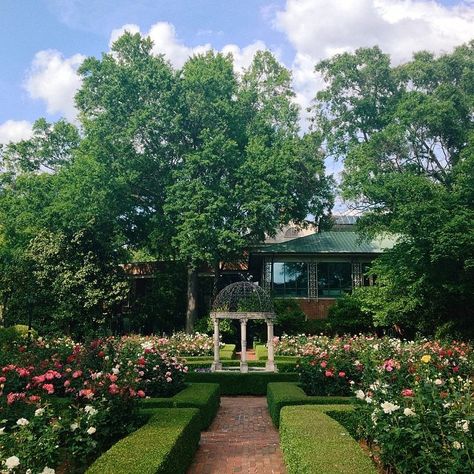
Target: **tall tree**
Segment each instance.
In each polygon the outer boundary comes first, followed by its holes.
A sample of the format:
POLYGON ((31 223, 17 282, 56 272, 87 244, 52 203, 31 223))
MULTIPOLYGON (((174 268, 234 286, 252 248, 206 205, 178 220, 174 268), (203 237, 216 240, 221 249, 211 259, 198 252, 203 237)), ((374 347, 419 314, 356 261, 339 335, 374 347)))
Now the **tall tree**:
POLYGON ((161 56, 151 55, 152 43, 138 35, 125 34, 113 45, 111 53, 103 55, 102 59, 88 58, 82 65, 83 86, 77 97, 85 133, 84 152, 94 154, 100 162, 106 164, 125 187, 123 221, 128 224, 130 245, 145 246, 160 259, 176 259, 185 262, 189 267, 187 329, 191 332, 196 311, 197 269, 203 262, 217 268, 220 261, 241 255, 243 249, 290 220, 301 221, 310 213, 319 219, 331 206, 330 181, 325 178, 323 160, 316 137, 298 137, 298 109, 294 106, 290 74, 267 52, 258 53, 253 64, 241 79, 234 71, 232 57, 212 52, 190 58, 181 70, 175 72, 161 56))
MULTIPOLYGON (((291 221, 302 222, 310 212, 318 219, 328 212, 331 204, 330 181, 324 175, 324 166, 318 143, 310 136, 302 138, 298 136, 298 109, 294 104, 290 73, 279 64, 269 52, 259 52, 241 79, 234 73, 232 57, 210 52, 205 55, 193 57, 185 65, 181 73, 181 87, 185 98, 184 131, 187 141, 182 163, 175 171, 175 180, 168 193, 165 210, 177 227, 172 241, 178 256, 189 263, 189 288, 195 290, 196 272, 199 265, 204 263, 214 267, 215 276, 219 271, 219 262, 240 258, 247 247, 264 240, 266 234, 273 234, 278 227, 291 221)), ((192 331, 195 310, 196 292, 189 291, 187 330, 192 331)))
POLYGON ((472 153, 474 97, 474 41, 438 58, 427 52, 416 53, 412 61, 397 67, 391 67, 388 57, 377 48, 361 49, 352 54, 346 53, 320 63, 317 67, 327 82, 327 88, 316 95, 314 126, 327 135, 327 146, 330 151, 344 159, 343 195, 366 213, 359 223, 366 234, 389 232, 398 236, 398 244, 378 261, 376 268, 379 285, 369 291, 367 302, 381 324, 397 323, 427 331, 445 322, 460 328, 469 324, 473 317, 474 276, 472 262, 474 255, 474 214, 469 186, 472 182, 472 153))

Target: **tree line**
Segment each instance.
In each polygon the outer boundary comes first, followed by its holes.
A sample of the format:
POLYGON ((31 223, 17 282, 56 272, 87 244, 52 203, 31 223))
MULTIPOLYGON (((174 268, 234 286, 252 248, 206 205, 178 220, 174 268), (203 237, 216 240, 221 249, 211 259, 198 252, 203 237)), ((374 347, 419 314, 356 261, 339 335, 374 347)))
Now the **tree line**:
POLYGON ((426 52, 414 54, 413 60, 400 66, 391 65, 389 56, 376 47, 359 49, 320 62, 316 67, 326 84, 314 97, 310 130, 302 134, 289 71, 267 51, 257 52, 251 65, 241 73, 234 70, 232 57, 214 52, 193 56, 179 69, 174 69, 164 57, 151 54, 152 41, 126 32, 102 58, 87 58, 79 69, 83 84, 76 96, 79 127, 61 120, 53 124, 38 119, 31 139, 2 146, 0 156, 0 305, 5 325, 33 319, 34 325, 52 332, 85 335, 100 328, 109 329, 119 314, 130 288, 122 264, 144 256, 152 260, 171 261, 187 267, 187 331, 192 330, 196 313, 197 269, 204 263, 219 272, 219 262, 240 259, 244 251, 289 222, 304 224, 308 214, 322 227, 328 223, 335 192, 333 179, 325 173, 324 161, 329 155, 345 163, 340 189, 343 198, 363 212, 359 227, 365 237, 387 232, 398 237, 397 245, 376 262, 377 285, 354 296, 381 326, 395 325, 427 332, 442 325, 460 329, 473 319, 474 269, 473 42, 438 57, 426 52))

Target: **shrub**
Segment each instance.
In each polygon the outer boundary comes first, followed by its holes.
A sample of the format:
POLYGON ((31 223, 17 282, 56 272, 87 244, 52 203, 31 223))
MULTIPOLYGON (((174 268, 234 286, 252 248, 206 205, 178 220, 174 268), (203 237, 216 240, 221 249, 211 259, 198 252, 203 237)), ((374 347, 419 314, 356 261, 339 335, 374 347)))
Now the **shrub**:
POLYGON ((310 320, 310 319, 306 321, 303 332, 308 335, 330 334, 331 330, 327 319, 320 319, 310 320))
POLYGON ((275 382, 273 383, 269 383, 267 389, 267 402, 270 415, 275 426, 279 427, 280 419, 280 412, 283 407, 294 405, 312 405, 347 404, 351 400, 347 397, 308 396, 297 383, 287 382, 275 382))
POLYGON ((304 313, 296 301, 289 299, 274 299, 274 307, 276 315, 275 330, 276 335, 289 334, 289 335, 298 334, 304 331, 305 327, 306 317, 304 313))
POLYGON ((147 398, 140 401, 141 412, 149 413, 150 409, 169 407, 182 408, 196 408, 200 410, 201 425, 201 429, 207 429, 212 422, 216 414, 220 404, 220 388, 218 384, 206 383, 193 383, 171 398, 147 398))
POLYGON ((143 427, 120 441, 104 454, 87 470, 87 474, 184 474, 192 460, 200 439, 200 419, 199 410, 191 408, 185 409, 157 409, 155 413, 143 427))
POLYGON ((280 373, 258 372, 245 373, 235 372, 204 372, 189 372, 186 376, 186 381, 192 383, 200 382, 201 383, 219 383, 222 395, 265 395, 267 392, 267 385, 269 382, 288 381, 297 381, 298 377, 296 373, 280 373))
POLYGON ((327 474, 344 474, 349 472, 355 474, 373 474, 377 472, 369 457, 364 453, 358 444, 340 424, 325 413, 329 410, 334 411, 351 410, 349 406, 328 406, 285 407, 281 413, 280 436, 284 460, 289 474, 303 474, 320 472, 327 474))
POLYGON ((356 296, 346 295, 336 300, 335 304, 329 308, 327 323, 333 333, 342 334, 357 334, 361 332, 369 332, 373 330, 373 325, 372 316, 362 310, 360 302, 356 296))

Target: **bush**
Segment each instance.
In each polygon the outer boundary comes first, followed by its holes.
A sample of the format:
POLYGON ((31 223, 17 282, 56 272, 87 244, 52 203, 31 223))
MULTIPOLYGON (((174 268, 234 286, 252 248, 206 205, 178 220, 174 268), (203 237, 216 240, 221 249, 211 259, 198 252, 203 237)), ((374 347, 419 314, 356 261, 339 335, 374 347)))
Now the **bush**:
POLYGON ((117 443, 105 453, 87 470, 85 474, 184 474, 191 462, 200 440, 200 419, 199 410, 191 408, 185 409, 157 409, 154 414, 144 426, 117 443))
POLYGON ((308 396, 297 383, 285 382, 277 382, 273 383, 269 383, 267 389, 267 402, 270 415, 275 426, 278 427, 280 422, 280 412, 283 407, 294 405, 313 405, 346 404, 351 400, 347 397, 308 396))
POLYGON ((363 332, 368 332, 373 331, 373 323, 372 316, 366 312, 362 311, 360 302, 356 296, 346 295, 337 300, 335 304, 329 308, 328 317, 327 322, 332 333, 341 334, 357 334, 363 332))
MULTIPOLYGON (((28 341, 28 326, 19 324, 7 327, 0 327, 0 346, 5 345, 5 346, 12 343, 24 343, 28 341)), ((31 338, 37 338, 37 332, 33 329, 31 331, 31 338)))
POLYGON ((326 334, 330 334, 331 332, 330 326, 327 319, 315 319, 313 320, 307 320, 305 324, 304 331, 305 334, 312 335, 326 334))
POLYGON ((303 332, 305 328, 306 316, 296 301, 289 299, 274 299, 274 308, 277 316, 275 324, 275 334, 278 335, 287 334, 291 335, 303 332))
POLYGON ((233 372, 208 372, 204 373, 200 372, 189 372, 186 376, 186 381, 192 383, 200 382, 201 383, 220 383, 221 395, 265 395, 267 392, 267 384, 270 382, 288 382, 292 381, 294 382, 298 380, 297 374, 293 373, 280 373, 258 372, 247 373, 233 372))
POLYGON ((326 411, 346 411, 352 409, 347 406, 328 406, 285 407, 281 413, 280 437, 284 460, 289 474, 303 474, 320 472, 326 474, 344 474, 349 472, 353 474, 373 474, 377 472, 369 457, 364 453, 359 445, 339 423, 327 415, 326 411))
POLYGON ((220 404, 220 388, 218 384, 208 383, 193 383, 171 398, 150 398, 141 400, 140 407, 142 408, 141 413, 150 413, 150 409, 163 408, 196 408, 200 410, 201 430, 207 429, 212 422, 216 414, 220 404))

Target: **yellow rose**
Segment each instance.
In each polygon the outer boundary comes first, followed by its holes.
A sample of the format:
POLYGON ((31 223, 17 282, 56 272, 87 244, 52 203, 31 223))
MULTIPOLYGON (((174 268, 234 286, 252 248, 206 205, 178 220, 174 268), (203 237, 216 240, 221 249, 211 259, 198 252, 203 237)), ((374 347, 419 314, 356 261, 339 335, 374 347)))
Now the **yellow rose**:
POLYGON ((431 360, 431 355, 426 354, 421 357, 421 361, 424 363, 429 363, 431 360))

